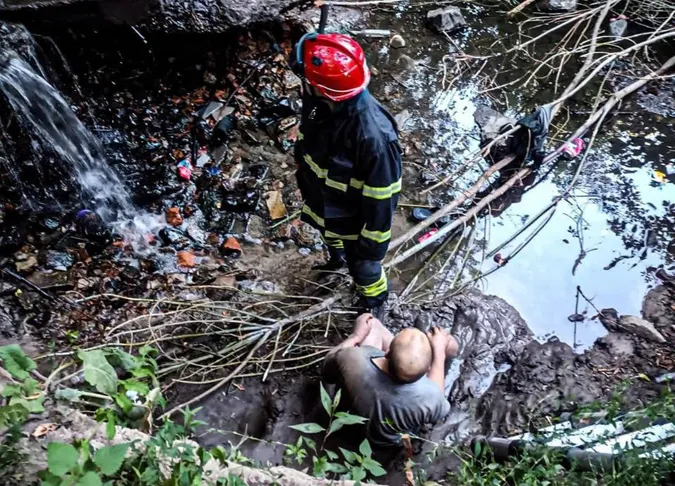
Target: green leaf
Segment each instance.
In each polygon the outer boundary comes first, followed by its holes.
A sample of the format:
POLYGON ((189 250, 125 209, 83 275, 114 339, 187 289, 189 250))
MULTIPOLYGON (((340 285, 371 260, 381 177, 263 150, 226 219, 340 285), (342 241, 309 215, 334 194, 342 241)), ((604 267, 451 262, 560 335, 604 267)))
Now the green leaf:
POLYGON ((345 474, 349 471, 348 468, 343 465, 336 463, 327 463, 325 467, 325 471, 330 472, 337 474, 345 474))
POLYGON ((137 380, 133 379, 129 379, 121 382, 127 391, 134 391, 143 396, 147 396, 150 390, 148 385, 137 380))
POLYGON ((123 393, 119 393, 114 396, 116 404, 127 414, 132 410, 134 406, 131 400, 123 393))
POLYGON ((362 424, 367 423, 368 419, 360 416, 351 414, 344 412, 336 412, 336 417, 343 421, 344 425, 362 424))
POLYGON ((340 402, 341 398, 341 389, 338 389, 334 398, 332 406, 332 411, 334 412, 337 408, 340 402))
POLYGON ((113 475, 119 470, 124 460, 129 445, 129 443, 100 448, 94 455, 94 462, 100 469, 103 474, 108 475, 113 475))
POLYGON ((23 388, 18 384, 7 383, 4 387, 2 391, 2 397, 19 397, 23 396, 23 388))
POLYGON ((43 470, 38 473, 38 475, 41 480, 40 486, 60 486, 62 482, 61 478, 53 474, 47 470, 43 470))
POLYGON ((21 397, 14 397, 10 400, 9 404, 10 406, 19 405, 25 408, 30 413, 41 413, 45 411, 43 404, 44 399, 43 395, 39 397, 31 400, 21 397))
POLYGON ((106 435, 108 440, 113 440, 115 436, 116 432, 116 427, 115 427, 117 419, 115 412, 112 410, 108 410, 106 414, 107 421, 106 426, 106 435))
POLYGON ((356 454, 341 447, 339 448, 345 458, 346 461, 351 464, 355 464, 358 462, 358 458, 356 454))
POLYGON ((114 364, 118 364, 126 371, 131 371, 135 369, 139 366, 138 360, 132 355, 120 349, 116 348, 109 348, 104 351, 106 355, 114 364))
POLYGON ((36 379, 30 378, 26 378, 23 383, 23 388, 26 396, 32 396, 36 394, 41 391, 39 384, 36 379))
POLYGON ((26 421, 28 417, 30 412, 22 405, 8 405, 0 407, 0 427, 6 427, 17 424, 22 424, 26 421))
POLYGON ((323 407, 329 416, 330 416, 332 411, 331 406, 332 406, 332 402, 331 398, 325 389, 323 383, 320 383, 320 392, 321 402, 323 407))
POLYGON ((76 485, 77 486, 102 486, 102 481, 98 474, 92 471, 89 471, 80 478, 76 485))
POLYGON ((55 395, 56 399, 63 400, 73 402, 78 402, 81 396, 81 392, 75 389, 69 388, 60 389, 62 388, 56 390, 55 395))
POLYGON ((24 380, 29 377, 29 372, 36 369, 36 363, 31 359, 26 356, 20 346, 13 344, 12 345, 0 346, 0 361, 5 369, 9 372, 12 377, 20 380, 24 380))
POLYGON ((315 453, 316 453, 316 442, 313 440, 307 437, 302 437, 302 440, 303 438, 305 444, 315 453))
POLYGON ((96 388, 99 392, 107 394, 111 396, 117 392, 117 376, 114 369, 106 359, 104 351, 99 350, 92 351, 80 351, 77 356, 83 361, 84 367, 84 373, 85 379, 88 383, 96 388))
POLYGON ((326 454, 330 460, 337 460, 339 457, 340 456, 336 453, 332 451, 328 450, 325 451, 326 454))
POLYGON ((367 439, 363 439, 365 440, 360 444, 359 449, 359 451, 364 458, 370 458, 372 454, 372 450, 370 445, 367 439))
POLYGON ((350 477, 353 481, 358 482, 366 478, 366 472, 363 468, 359 467, 355 467, 350 470, 350 477))
POLYGON ((314 423, 305 423, 303 424, 293 425, 289 427, 293 429, 304 433, 308 433, 310 434, 325 431, 325 429, 318 424, 314 423))
POLYGON ((49 472, 59 477, 64 475, 73 469, 77 465, 79 454, 77 450, 70 444, 55 442, 48 443, 47 455, 48 467, 49 472))
POLYGON ((474 445, 474 456, 479 457, 480 457, 482 449, 482 446, 480 442, 476 442, 474 445))
POLYGON ((386 475, 386 471, 382 467, 379 462, 376 461, 369 457, 365 457, 361 465, 370 472, 372 476, 377 477, 381 476, 386 475))

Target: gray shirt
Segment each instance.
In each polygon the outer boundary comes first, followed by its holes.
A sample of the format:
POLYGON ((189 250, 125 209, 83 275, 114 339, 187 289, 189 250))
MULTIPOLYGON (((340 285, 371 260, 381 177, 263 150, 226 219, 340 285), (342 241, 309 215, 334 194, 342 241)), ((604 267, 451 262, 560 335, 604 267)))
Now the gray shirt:
POLYGON ((436 424, 445 418, 450 411, 450 405, 439 387, 426 376, 413 383, 405 384, 399 383, 373 363, 373 359, 382 357, 386 354, 377 348, 367 346, 361 347, 343 348, 328 356, 324 365, 324 376, 327 381, 337 384, 351 400, 351 409, 356 414, 369 419, 367 426, 369 437, 373 442, 383 444, 400 443, 400 433, 418 433, 421 427, 427 424, 436 424))

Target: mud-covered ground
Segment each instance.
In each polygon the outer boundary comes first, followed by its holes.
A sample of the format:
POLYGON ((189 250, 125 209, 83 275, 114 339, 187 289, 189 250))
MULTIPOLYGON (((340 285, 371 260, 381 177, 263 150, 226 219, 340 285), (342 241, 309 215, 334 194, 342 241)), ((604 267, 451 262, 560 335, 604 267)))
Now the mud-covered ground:
MULTIPOLYGON (((322 297, 335 288, 349 288, 346 276, 318 277, 310 267, 324 256, 318 236, 295 220, 301 203, 294 180, 292 146, 297 133, 299 82, 289 71, 286 59, 301 27, 270 24, 250 32, 231 32, 226 35, 140 35, 120 27, 64 29, 41 22, 31 25, 38 47, 35 52, 54 85, 66 94, 81 120, 102 140, 110 163, 128 184, 137 213, 112 223, 111 241, 96 245, 81 237, 72 215, 92 202, 77 197, 76 185, 62 188, 58 206, 43 200, 39 210, 25 202, 3 164, 2 230, 3 265, 38 286, 43 293, 5 273, 0 284, 0 331, 12 342, 28 335, 59 347, 98 345, 112 327, 152 308, 87 298, 107 293, 154 299, 233 299, 232 288, 270 292, 283 297, 305 295, 322 297), (217 146, 208 146, 216 120, 232 120, 217 146), (192 172, 189 181, 178 175, 178 164, 191 158, 192 172), (196 112, 214 102, 217 113, 209 117, 196 112)), ((448 421, 431 434, 432 441, 460 440, 477 433, 511 434, 597 399, 607 398, 618 383, 632 379, 627 406, 637 406, 658 391, 652 379, 675 369, 673 291, 656 277, 657 268, 671 264, 673 173, 667 169, 673 158, 673 78, 665 78, 626 102, 604 130, 575 193, 517 258, 477 284, 484 292, 457 293, 457 289, 494 265, 489 253, 564 189, 576 167, 570 162, 548 167, 471 224, 473 234, 454 243, 420 274, 419 286, 407 286, 435 247, 390 273, 396 294, 411 289, 403 298, 393 297, 390 323, 395 330, 421 320, 443 325, 459 337, 461 352, 448 373, 447 390, 454 409, 448 421), (640 315, 655 325, 655 332, 618 326, 610 308, 622 315, 640 315), (575 294, 578 285, 588 300, 575 294), (578 323, 567 319, 579 313, 578 323)), ((395 234, 409 228, 411 206, 437 206, 452 199, 483 171, 479 165, 454 184, 422 196, 421 191, 453 171, 479 143, 480 133, 473 118, 478 105, 487 105, 516 117, 553 97, 551 85, 535 86, 524 92, 486 91, 491 85, 521 75, 528 65, 518 57, 510 67, 476 64, 459 74, 445 55, 462 51, 486 54, 497 37, 515 34, 498 7, 465 5, 469 28, 448 40, 424 27, 424 7, 377 7, 351 29, 387 28, 405 37, 406 48, 391 49, 388 38, 362 38, 374 75, 371 91, 398 117, 405 151, 403 200, 395 219, 395 234)), ((288 424, 324 420, 317 398, 320 366, 316 365, 273 374, 262 384, 259 377, 240 377, 205 400, 199 417, 209 423, 200 440, 207 445, 241 441, 241 434, 251 436, 240 448, 256 461, 280 463, 284 448, 269 442, 290 442, 297 437, 288 424)), ((31 156, 30 140, 3 104, 0 118, 8 128, 2 156, 12 164, 31 156)), ((325 324, 326 333, 314 331, 305 344, 327 349, 349 333, 352 315, 339 313, 325 324)), ((170 404, 181 403, 205 389, 197 384, 171 383, 170 404)), ((381 460, 393 463, 388 485, 402 481, 399 456, 381 450, 381 460)), ((570 124, 578 122, 589 107, 583 99, 570 110, 570 124)), ((438 479, 454 464, 452 456, 429 472, 438 479)), ((350 431, 337 441, 348 441, 360 435, 350 431)), ((195 343, 199 350, 212 350, 204 340, 195 343)), ((51 160, 49 150, 36 155, 51 160)))

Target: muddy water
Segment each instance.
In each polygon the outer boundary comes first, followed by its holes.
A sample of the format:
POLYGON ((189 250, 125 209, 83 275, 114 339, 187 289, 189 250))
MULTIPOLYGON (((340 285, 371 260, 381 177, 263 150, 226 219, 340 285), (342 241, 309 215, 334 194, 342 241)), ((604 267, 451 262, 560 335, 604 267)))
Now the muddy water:
MULTIPOLYGON (((658 92, 673 87, 673 80, 662 82, 652 94, 649 90, 623 104, 615 118, 604 125, 570 198, 563 202, 537 236, 505 266, 477 282, 477 286, 489 294, 498 295, 517 308, 536 336, 543 340, 555 335, 581 352, 606 332, 599 322, 590 318, 596 314, 595 308, 614 307, 622 314, 640 314, 643 295, 655 284, 654 269, 671 262, 671 231, 674 214, 669 207, 675 196, 675 177, 668 175, 667 164, 675 161, 675 129, 671 123, 672 107, 668 105, 668 97, 658 92), (574 312, 586 313, 588 319, 575 325, 567 319, 574 312), (582 299, 576 304, 577 285, 594 305, 582 299)), ((368 44, 370 61, 378 73, 373 89, 396 114, 404 112, 403 138, 409 150, 403 170, 409 202, 436 205, 446 202, 474 181, 483 168, 477 165, 451 185, 437 190, 426 198, 417 196, 419 189, 450 173, 479 145, 480 134, 472 118, 478 106, 486 105, 515 117, 526 115, 534 106, 556 99, 550 83, 520 91, 510 88, 481 93, 487 86, 480 77, 502 71, 497 81, 503 83, 521 76, 531 66, 527 60, 503 58, 492 60, 480 71, 481 63, 474 60, 470 71, 458 77, 452 71, 455 62, 447 59, 443 70, 443 56, 460 50, 473 54, 489 54, 489 46, 499 37, 507 47, 514 42, 513 28, 496 9, 471 5, 463 9, 471 28, 447 40, 429 33, 416 10, 404 7, 374 13, 370 20, 372 28, 387 28, 403 35, 408 45, 401 49, 390 49, 385 41, 370 40, 368 44)), ((530 218, 546 207, 568 185, 579 161, 558 161, 555 166, 546 166, 525 186, 475 222, 471 245, 462 244, 442 274, 436 262, 425 275, 437 273, 432 285, 446 290, 460 272, 456 287, 496 267, 489 252, 511 237, 530 218)), ((396 278, 401 289, 411 279, 430 250, 396 278)), ((539 222, 498 252, 506 257, 538 227, 539 222)), ((579 103, 571 106, 571 126, 582 121, 590 108, 579 103)), ((442 262, 450 252, 450 248, 435 261, 442 262)), ((493 49, 504 50, 498 43, 493 49)))

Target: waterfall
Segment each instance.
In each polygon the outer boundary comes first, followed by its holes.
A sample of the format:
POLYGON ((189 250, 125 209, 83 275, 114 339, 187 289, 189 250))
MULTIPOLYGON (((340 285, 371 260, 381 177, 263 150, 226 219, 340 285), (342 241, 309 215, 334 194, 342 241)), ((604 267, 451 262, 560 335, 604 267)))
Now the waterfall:
MULTIPOLYGON (((25 126, 30 127, 31 133, 39 144, 49 149, 59 160, 60 169, 70 175, 79 186, 82 203, 98 212, 105 221, 110 222, 134 217, 134 208, 130 194, 121 178, 107 163, 101 143, 81 122, 61 94, 38 72, 28 63, 10 51, 5 51, 5 56, 0 51, 0 90, 8 101, 14 113, 25 126)), ((36 165, 36 176, 42 175, 41 168, 36 165)), ((15 169, 10 166, 8 172, 17 173, 15 169)))

